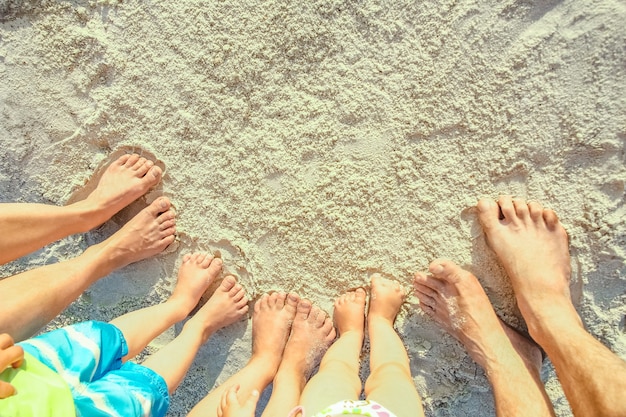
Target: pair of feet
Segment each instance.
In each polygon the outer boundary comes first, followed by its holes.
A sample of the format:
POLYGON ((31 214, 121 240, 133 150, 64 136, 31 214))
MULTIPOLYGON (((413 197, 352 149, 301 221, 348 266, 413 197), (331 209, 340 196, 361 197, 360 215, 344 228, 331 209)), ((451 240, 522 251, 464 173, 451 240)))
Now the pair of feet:
MULTIPOLYGON (((92 187, 88 183, 85 189, 90 191, 86 197, 82 198, 81 192, 74 196, 71 207, 78 211, 77 219, 84 224, 84 230, 89 230, 102 224, 125 207, 145 194, 160 182, 163 173, 161 168, 152 161, 136 154, 125 154, 114 160, 101 174, 97 172, 90 182, 98 185, 92 187)), ((176 217, 169 198, 159 197, 140 212, 110 238, 90 249, 99 253, 99 258, 104 260, 106 269, 111 271, 158 254, 174 242, 176 231, 176 217)))
MULTIPOLYGON (((477 207, 478 217, 486 236, 487 241, 503 265, 512 283, 518 305, 534 339, 541 343, 542 331, 557 316, 563 318, 563 312, 571 320, 578 320, 570 299, 569 287, 570 269, 567 234, 553 211, 544 208, 537 203, 501 196, 497 202, 484 199, 479 201, 477 207)), ((414 278, 414 287, 422 309, 449 333, 460 341, 474 360, 486 369, 493 365, 489 361, 502 346, 510 343, 525 361, 538 370, 541 365, 541 353, 536 345, 501 322, 494 311, 484 290, 474 275, 447 260, 434 260, 429 267, 429 274, 417 273, 414 278)))

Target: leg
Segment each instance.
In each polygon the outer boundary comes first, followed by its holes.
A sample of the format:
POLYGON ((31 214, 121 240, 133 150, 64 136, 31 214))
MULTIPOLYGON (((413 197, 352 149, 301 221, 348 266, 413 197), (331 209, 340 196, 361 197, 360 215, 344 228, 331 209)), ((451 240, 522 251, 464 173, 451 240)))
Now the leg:
POLYGON ((266 294, 255 303, 252 322, 253 330, 253 342, 251 358, 244 368, 231 377, 224 383, 211 392, 199 403, 193 409, 189 415, 191 417, 198 416, 215 415, 224 392, 234 385, 240 385, 239 394, 240 398, 248 398, 255 390, 261 393, 272 380, 276 374, 289 335, 291 324, 294 319, 299 298, 296 294, 274 293, 270 295, 266 294))
POLYGON ((626 363, 586 332, 571 301, 569 289, 570 265, 567 234, 553 211, 545 209, 537 203, 530 203, 501 196, 498 203, 488 200, 480 200, 477 205, 479 219, 485 232, 488 242, 502 263, 512 283, 519 308, 528 326, 531 336, 544 348, 554 365, 561 383, 575 415, 580 416, 626 416, 626 404, 623 400, 623 394, 626 390, 626 363))
POLYGON ((462 343, 470 355, 484 370, 493 388, 497 416, 554 416, 553 409, 540 378, 541 354, 536 345, 507 326, 499 320, 478 280, 472 274, 447 261, 439 260, 431 263, 430 270, 432 275, 416 274, 414 282, 416 294, 420 301, 420 307, 444 329, 462 343))
POLYGON ((54 318, 94 282, 116 269, 157 254, 174 241, 175 227, 174 213, 170 209, 170 201, 162 196, 141 212, 120 230, 103 242, 89 248, 77 258, 25 272, 0 281, 0 294, 3 312, 0 316, 0 332, 7 332, 16 340, 23 340, 37 332, 40 328, 54 318))
POLYGON ((263 417, 283 417, 288 415, 290 411, 298 405, 301 395, 307 380, 321 357, 335 337, 335 331, 331 321, 323 311, 306 300, 301 300, 298 305, 290 336, 284 351, 283 357, 274 380, 272 395, 263 413, 263 417))
POLYGON ((135 155, 124 155, 110 165, 101 178, 96 188, 86 199, 64 207, 40 204, 0 204, 0 261, 1 265, 42 247, 52 242, 72 234, 85 232, 101 224, 127 205, 142 195, 150 188, 160 181, 162 172, 153 162, 135 155))
MULTIPOLYGON (((248 300, 242 287, 233 276, 227 276, 222 282, 216 291, 207 302, 184 326, 180 334, 171 342, 144 361, 143 366, 153 370, 165 379, 170 394, 174 392, 184 377, 199 349, 208 339, 216 331, 233 323, 245 316, 248 310, 248 300)), ((206 268, 205 277, 202 281, 208 286, 210 282, 207 278, 212 266, 206 268)), ((197 298, 187 311, 191 311, 204 291, 196 292, 197 298)), ((175 292, 172 297, 184 295, 175 292)), ((219 273, 219 269, 214 269, 215 274, 219 273)))
POLYGON ((370 306, 368 316, 368 331, 370 342, 370 374, 365 385, 366 399, 378 402, 399 417, 405 417, 419 415, 424 416, 421 399, 416 390, 410 371, 408 355, 400 338, 394 329, 393 324, 405 297, 404 289, 396 282, 379 277, 373 277, 371 284, 370 306))
POLYGON ((321 362, 318 373, 306 384, 300 401, 308 415, 312 415, 335 403, 345 400, 358 400, 362 387, 359 374, 360 363, 359 359, 362 347, 364 335, 364 313, 366 293, 362 288, 342 295, 335 301, 334 310, 334 319, 340 336, 330 347, 325 354, 321 362))
POLYGON ((123 359, 127 360, 138 354, 155 338, 176 323, 184 319, 193 309, 209 286, 221 274, 222 264, 221 259, 202 254, 188 255, 183 258, 183 263, 179 271, 176 286, 170 298, 164 303, 133 311, 111 321, 111 323, 121 330, 128 346, 128 353, 123 359))

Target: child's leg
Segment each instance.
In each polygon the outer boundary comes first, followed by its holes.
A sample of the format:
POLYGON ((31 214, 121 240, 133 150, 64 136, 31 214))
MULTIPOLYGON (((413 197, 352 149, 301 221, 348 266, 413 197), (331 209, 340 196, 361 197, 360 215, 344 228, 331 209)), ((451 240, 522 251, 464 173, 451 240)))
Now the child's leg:
POLYGON ((356 289, 341 296, 336 300, 334 308, 334 319, 340 336, 327 351, 322 360, 318 372, 306 385, 301 397, 301 402, 307 415, 312 415, 335 403, 345 400, 357 400, 361 392, 362 386, 359 376, 360 363, 359 359, 364 337, 364 311, 366 295, 364 289, 356 289))
POLYGON ((296 294, 274 293, 270 295, 266 294, 255 303, 252 321, 253 330, 252 355, 246 366, 210 393, 194 407, 189 416, 214 416, 225 391, 236 385, 240 386, 238 396, 242 399, 248 398, 254 391, 262 392, 275 376, 289 335, 291 324, 294 319, 299 298, 296 294))
POLYGON ((408 355, 400 338, 394 329, 393 324, 405 297, 404 289, 396 282, 379 277, 373 277, 371 284, 371 293, 368 317, 368 331, 370 342, 370 374, 365 385, 366 399, 376 401, 399 417, 412 417, 424 414, 420 397, 416 390, 410 371, 408 355))
POLYGON ((209 286, 221 273, 222 263, 221 259, 202 254, 188 255, 184 257, 178 276, 176 287, 170 298, 164 303, 134 311, 126 314, 111 321, 124 334, 128 347, 128 354, 123 358, 126 360, 135 356, 143 350, 152 340, 174 324, 184 319, 197 304, 201 297, 209 286))
POLYGON ((175 240, 175 215, 167 198, 161 197, 140 212, 121 229, 105 241, 89 248, 81 255, 74 259, 42 267, 0 280, 0 294, 2 294, 2 313, 0 317, 0 332, 7 332, 16 340, 23 340, 31 336, 56 316, 93 283, 114 270, 161 252, 175 240))
POLYGON ((233 276, 227 276, 222 282, 219 287, 207 302, 184 326, 179 336, 144 361, 143 366, 151 369, 163 377, 171 394, 176 389, 184 377, 199 349, 215 331, 227 326, 242 318, 248 311, 248 300, 242 287, 238 284, 233 276))
POLYGON ((153 162, 133 154, 121 156, 108 167, 100 179, 96 188, 85 200, 63 207, 41 204, 0 204, 0 265, 8 262, 71 234, 85 232, 101 224, 127 205, 145 193, 151 187, 160 181, 162 172, 153 162))
POLYGON ((273 383, 272 394, 262 416, 273 417, 284 417, 299 404, 300 397, 309 376, 323 354, 335 338, 335 332, 332 322, 323 311, 306 300, 302 300, 298 303, 296 315, 294 319, 290 336, 284 351, 283 357, 273 383))

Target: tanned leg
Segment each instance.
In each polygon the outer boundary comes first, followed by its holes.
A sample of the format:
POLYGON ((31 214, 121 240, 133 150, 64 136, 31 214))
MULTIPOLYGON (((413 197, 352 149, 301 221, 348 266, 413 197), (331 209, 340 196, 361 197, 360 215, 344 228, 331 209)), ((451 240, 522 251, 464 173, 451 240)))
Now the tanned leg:
POLYGON ((461 342, 474 361, 482 367, 493 388, 497 416, 537 416, 555 416, 552 406, 540 378, 541 354, 537 346, 500 321, 492 307, 488 298, 476 277, 448 260, 437 260, 430 264, 430 274, 416 274, 414 281, 416 294, 420 301, 420 307, 445 330, 461 342))
POLYGON ((15 340, 20 341, 30 337, 56 316, 88 288, 91 284, 115 270, 129 264, 152 256, 161 252, 175 240, 175 214, 170 208, 171 204, 167 198, 161 197, 139 213, 121 229, 105 241, 89 248, 77 258, 42 267, 0 280, 0 303, 2 307, 0 314, 0 332, 9 333, 15 340))
POLYGON ((496 202, 484 199, 479 201, 477 206, 479 219, 485 232, 488 243, 504 266, 514 289, 518 305, 533 338, 545 350, 555 367, 559 379, 573 411, 576 416, 626 416, 626 403, 622 400, 626 389, 626 363, 590 335, 584 328, 571 300, 569 286, 571 272, 567 233, 552 210, 545 209, 539 204, 503 196, 496 202))
POLYGON ((144 194, 161 180, 162 171, 151 161, 134 154, 122 156, 111 164, 102 176, 95 190, 84 200, 62 207, 40 204, 22 204, 14 203, 0 204, 0 264, 3 264, 40 248, 50 243, 70 235, 87 231, 103 223, 120 210, 144 194))

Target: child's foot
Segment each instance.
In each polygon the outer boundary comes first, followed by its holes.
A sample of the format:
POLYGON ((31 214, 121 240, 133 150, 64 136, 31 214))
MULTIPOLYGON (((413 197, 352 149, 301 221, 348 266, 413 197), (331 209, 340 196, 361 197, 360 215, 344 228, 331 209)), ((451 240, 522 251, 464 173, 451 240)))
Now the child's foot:
POLYGON ((364 332, 365 314, 366 293, 363 288, 359 288, 354 291, 349 291, 342 295, 335 301, 333 318, 339 335, 342 335, 349 331, 359 332, 362 336, 364 332))
POLYGON ((248 313, 248 299, 243 288, 232 275, 227 275, 210 298, 188 322, 201 323, 203 330, 203 344, 216 331, 229 325, 243 318, 248 313))
POLYGON ((280 363, 285 346, 287 342, 300 300, 300 297, 294 293, 274 293, 270 294, 265 294, 255 303, 252 324, 253 325, 252 334, 253 340, 252 345, 252 356, 257 357, 269 364, 275 373, 280 363))
POLYGON ((377 276, 373 276, 371 280, 371 289, 370 302, 368 316, 368 320, 376 318, 384 319, 393 323, 405 299, 406 295, 404 288, 398 282, 377 276))
POLYGON ((539 204, 505 196, 501 196, 497 203, 491 200, 482 199, 477 203, 478 216, 486 235, 487 241, 502 263, 512 283, 520 310, 528 325, 531 333, 547 319, 566 316, 578 320, 570 298, 569 285, 571 270, 567 233, 552 210, 545 209, 539 204))
POLYGON ((300 300, 297 306, 297 311, 293 323, 290 336, 285 347, 281 366, 288 366, 292 369, 296 369, 306 380, 314 369, 318 364, 320 359, 335 338, 336 334, 331 320, 324 311, 313 305, 307 300, 300 300))
POLYGON ((176 286, 169 300, 181 303, 181 312, 185 312, 185 317, 198 303, 201 297, 220 274, 222 270, 222 260, 207 254, 196 253, 194 254, 186 254, 183 258, 183 262, 179 270, 176 286))
POLYGON ((119 211, 144 194, 161 180, 162 170, 154 162, 136 154, 127 154, 121 156, 115 161, 109 165, 98 181, 95 188, 84 201, 77 203, 87 208, 89 212, 90 221, 93 227, 103 223, 119 211))
POLYGON ((538 348, 529 340, 523 337, 500 321, 495 313, 487 296, 476 277, 448 260, 436 260, 429 265, 430 275, 416 273, 414 280, 414 287, 422 309, 450 334, 461 342, 471 357, 487 371, 498 364, 490 362, 498 358, 498 354, 514 348, 527 364, 531 364, 538 372, 541 365, 541 354, 538 348))
POLYGON ((161 252, 175 241, 175 214, 171 207, 170 201, 165 197, 160 197, 139 213, 118 231, 105 241, 88 249, 92 251, 99 251, 102 256, 106 267, 111 271, 157 254, 161 252))

